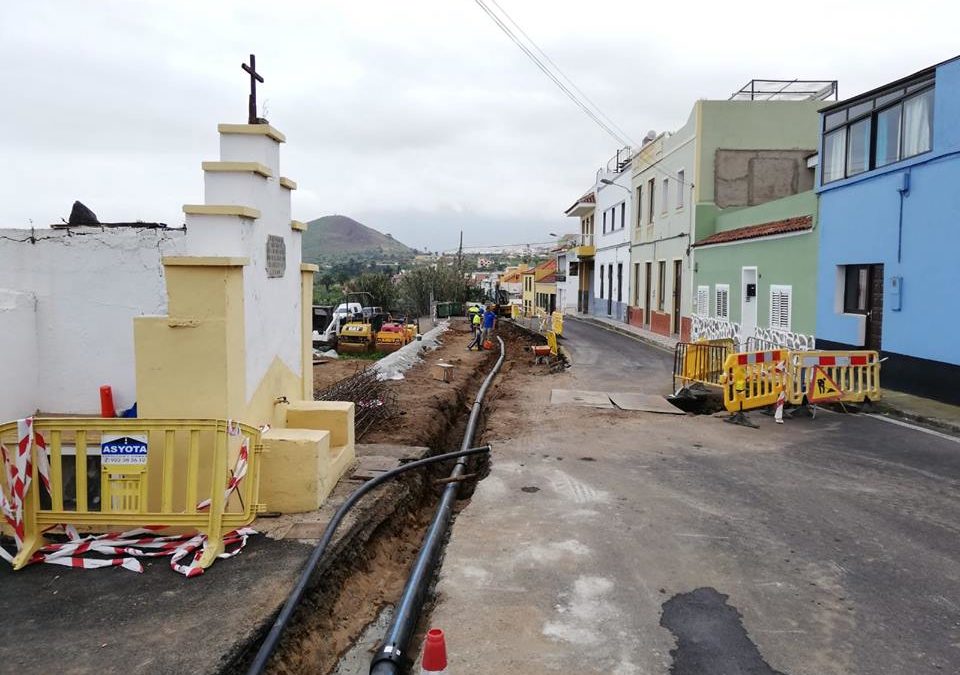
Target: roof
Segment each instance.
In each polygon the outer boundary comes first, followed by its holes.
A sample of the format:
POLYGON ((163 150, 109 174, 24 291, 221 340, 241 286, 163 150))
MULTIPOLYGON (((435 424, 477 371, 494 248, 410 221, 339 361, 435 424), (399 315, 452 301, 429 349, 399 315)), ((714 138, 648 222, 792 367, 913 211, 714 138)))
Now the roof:
POLYGON ((813 229, 812 215, 805 215, 761 224, 748 226, 716 233, 693 244, 696 247, 745 240, 813 229))
POLYGON ((551 284, 556 283, 556 273, 551 273, 538 280, 537 279, 536 283, 541 284, 551 284))
POLYGON ((556 272, 557 266, 557 262, 555 258, 552 258, 538 265, 534 269, 534 278, 536 282, 541 282, 543 278, 556 272))
POLYGON ((574 209, 577 205, 582 204, 595 204, 596 202, 595 195, 592 191, 585 194, 576 200, 564 213, 568 213, 574 209))
POLYGON ((522 271, 518 270, 514 270, 514 271, 507 273, 500 279, 501 283, 512 283, 519 282, 521 279, 522 271))
POLYGON ((960 58, 960 54, 906 76, 879 86, 867 91, 822 108, 818 112, 821 114, 826 114, 836 109, 843 108, 861 99, 868 99, 885 90, 909 83, 910 81, 934 74, 937 68, 960 58))

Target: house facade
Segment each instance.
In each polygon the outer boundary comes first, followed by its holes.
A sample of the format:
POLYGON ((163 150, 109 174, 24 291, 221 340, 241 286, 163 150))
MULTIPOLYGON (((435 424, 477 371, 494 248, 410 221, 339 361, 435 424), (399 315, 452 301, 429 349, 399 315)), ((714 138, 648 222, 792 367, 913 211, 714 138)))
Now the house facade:
POLYGON ((579 285, 579 262, 576 257, 575 246, 557 252, 556 258, 557 262, 556 275, 556 309, 562 313, 577 312, 579 285))
POLYGON ((593 300, 589 309, 593 315, 622 321, 627 320, 627 309, 630 292, 630 224, 632 220, 632 203, 630 183, 631 148, 623 148, 597 173, 596 188, 596 232, 595 236, 596 252, 594 263, 593 300))
MULTIPOLYGON (((826 104, 819 98, 812 100, 751 100, 697 101, 684 125, 674 133, 662 133, 648 139, 633 160, 631 189, 637 208, 631 230, 631 278, 635 281, 627 317, 630 323, 667 335, 672 334, 689 341, 692 331, 696 243, 717 233, 717 217, 725 210, 752 207, 813 189, 813 174, 807 167, 808 158, 815 153, 817 138, 817 110, 826 104)), ((731 297, 732 304, 740 303, 740 296, 731 297)))
POLYGON ((883 353, 883 385, 960 404, 960 389, 953 384, 960 375, 960 352, 957 348, 960 266, 957 261, 957 229, 960 217, 960 56, 822 110, 818 183, 820 203, 820 241, 817 280, 817 338, 819 347, 878 349, 883 353))
POLYGON ((592 288, 595 272, 594 266, 596 251, 594 236, 594 222, 596 210, 596 192, 592 189, 576 200, 565 212, 566 217, 576 217, 579 221, 579 240, 570 252, 568 258, 571 262, 576 263, 578 269, 576 306, 578 312, 589 313, 593 300, 593 293, 592 288))
POLYGON ((815 277, 819 231, 817 227, 817 197, 812 189, 799 194, 752 207, 722 211, 715 220, 715 233, 695 243, 691 335, 691 340, 731 338, 741 347, 763 349, 774 346, 802 349, 815 349, 816 296, 815 277))

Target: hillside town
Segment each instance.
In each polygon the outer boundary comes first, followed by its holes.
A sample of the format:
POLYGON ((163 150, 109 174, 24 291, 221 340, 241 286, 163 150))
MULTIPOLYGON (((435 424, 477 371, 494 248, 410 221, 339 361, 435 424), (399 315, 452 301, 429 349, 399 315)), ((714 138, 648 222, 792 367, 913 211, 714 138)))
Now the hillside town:
MULTIPOLYGON (((124 4, 107 13, 45 1, 8 10, 18 28, 0 42, 23 98, 13 115, 6 182, 14 187, 0 214, 0 546, 0 672, 385 675, 475 673, 643 675, 921 675, 960 672, 960 406, 951 312, 960 278, 953 227, 960 219, 960 55, 951 55, 954 21, 928 27, 929 40, 891 56, 886 22, 863 17, 878 39, 847 44, 819 60, 797 47, 812 19, 802 13, 772 36, 766 22, 732 7, 700 7, 710 24, 750 38, 683 48, 651 30, 638 46, 634 29, 642 8, 614 3, 622 22, 556 4, 534 13, 495 2, 303 7, 297 16, 255 5, 165 6, 147 16, 124 4), (624 85, 636 65, 607 58, 610 46, 669 56, 639 93, 624 85), (807 70, 837 79, 742 79, 762 66, 771 74, 807 70), (167 101, 150 93, 160 81, 175 94, 167 101), (72 30, 91 39, 64 48, 72 30), (50 105, 50 87, 71 104, 50 105)), ((851 8, 829 6, 844 21, 851 8)))

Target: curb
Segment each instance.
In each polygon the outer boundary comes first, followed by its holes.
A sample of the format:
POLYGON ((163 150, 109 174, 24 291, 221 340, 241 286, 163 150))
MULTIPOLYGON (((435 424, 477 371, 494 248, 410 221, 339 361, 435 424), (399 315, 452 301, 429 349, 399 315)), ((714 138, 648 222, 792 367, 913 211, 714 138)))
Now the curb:
POLYGON ((914 424, 953 435, 960 436, 960 424, 956 424, 939 419, 927 417, 923 415, 907 412, 886 404, 882 400, 872 403, 875 408, 875 413, 904 421, 910 422, 914 424))
POLYGON ((608 324, 585 317, 567 315, 564 320, 571 320, 583 323, 616 333, 642 343, 670 354, 674 354, 674 350, 665 346, 660 343, 628 330, 617 326, 608 324))

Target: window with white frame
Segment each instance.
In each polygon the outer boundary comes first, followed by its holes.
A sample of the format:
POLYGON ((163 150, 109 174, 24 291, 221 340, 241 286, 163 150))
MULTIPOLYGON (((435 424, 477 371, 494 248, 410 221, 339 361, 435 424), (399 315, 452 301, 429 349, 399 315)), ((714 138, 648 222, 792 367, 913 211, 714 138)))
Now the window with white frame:
POLYGON ((788 331, 791 331, 792 286, 786 285, 770 285, 770 319, 769 324, 770 328, 788 331))
POLYGON ((676 209, 682 209, 684 205, 685 179, 685 174, 684 170, 679 170, 677 173, 677 200, 676 209))
POLYGON ((669 179, 664 177, 662 184, 662 213, 666 213, 668 209, 669 199, 669 179))
POLYGON ((696 300, 696 312, 699 316, 708 317, 710 312, 709 303, 709 286, 705 285, 700 285, 697 287, 696 300))
POLYGON ((716 317, 722 319, 729 319, 729 284, 715 284, 715 309, 716 317))

